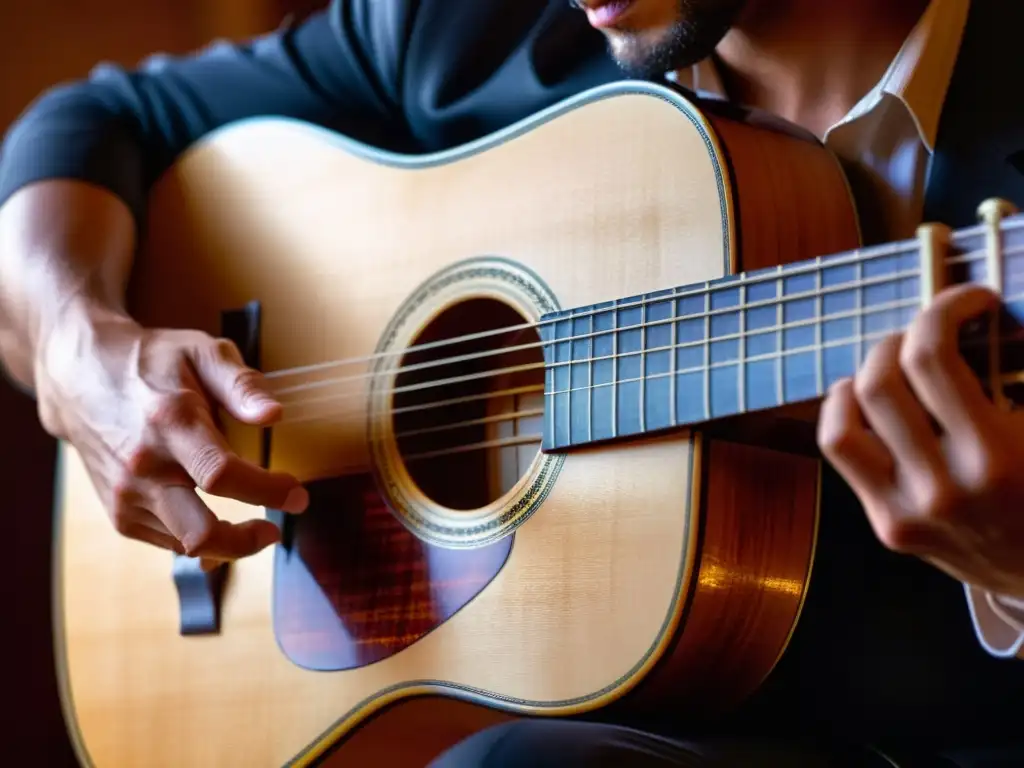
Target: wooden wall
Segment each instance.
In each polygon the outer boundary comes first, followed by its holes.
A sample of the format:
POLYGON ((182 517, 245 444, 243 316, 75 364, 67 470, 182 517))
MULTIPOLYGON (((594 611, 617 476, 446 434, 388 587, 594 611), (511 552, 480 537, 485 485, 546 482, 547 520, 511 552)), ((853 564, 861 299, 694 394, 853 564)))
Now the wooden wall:
MULTIPOLYGON (((37 425, 34 401, 16 392, 4 381, 0 383, 0 422, 4 427, 0 445, 0 486, 5 490, 2 517, 6 527, 7 563, 0 584, 0 687, 6 709, 18 715, 0 720, 0 763, 58 767, 75 765, 59 705, 52 656, 50 605, 50 557, 54 444, 37 425)), ((242 37, 275 27, 288 10, 286 0, 9 0, 0 2, 0 133, 40 91, 57 82, 81 76, 100 59, 129 64, 155 51, 184 52, 216 37, 242 37)), ((303 11, 322 3, 300 0, 294 5, 303 11)))

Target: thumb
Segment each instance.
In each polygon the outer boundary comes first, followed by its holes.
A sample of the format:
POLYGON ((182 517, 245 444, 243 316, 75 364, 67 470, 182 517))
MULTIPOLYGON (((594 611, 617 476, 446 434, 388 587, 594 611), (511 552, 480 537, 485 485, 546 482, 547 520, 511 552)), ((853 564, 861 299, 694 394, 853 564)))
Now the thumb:
POLYGON ((228 340, 212 340, 194 350, 192 357, 195 368, 203 386, 235 418, 242 422, 257 425, 267 425, 281 417, 282 405, 271 394, 264 378, 260 372, 245 365, 236 346, 228 340))

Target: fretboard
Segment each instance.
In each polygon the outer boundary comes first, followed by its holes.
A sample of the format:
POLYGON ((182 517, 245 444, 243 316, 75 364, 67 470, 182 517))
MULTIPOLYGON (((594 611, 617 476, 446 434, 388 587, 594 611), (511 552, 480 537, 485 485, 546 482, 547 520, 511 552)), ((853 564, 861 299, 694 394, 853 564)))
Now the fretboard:
MULTIPOLYGON (((906 329, 922 307, 922 268, 918 240, 880 246, 557 312, 542 318, 539 331, 545 346, 545 402, 543 450, 555 450, 680 427, 819 398, 835 381, 854 375, 875 343, 892 333, 906 329)), ((1003 222, 1000 284, 1010 322, 1024 322, 1024 227, 1017 218, 1003 222)), ((987 266, 984 229, 980 226, 954 233, 951 251, 946 258, 944 282, 992 284, 987 266)))

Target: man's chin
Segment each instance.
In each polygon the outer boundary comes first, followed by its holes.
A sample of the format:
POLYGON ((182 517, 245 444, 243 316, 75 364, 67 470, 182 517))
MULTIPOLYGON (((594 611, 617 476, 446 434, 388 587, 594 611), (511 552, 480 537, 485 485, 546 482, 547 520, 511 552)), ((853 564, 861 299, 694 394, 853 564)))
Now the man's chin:
POLYGON ((677 42, 669 32, 657 36, 650 34, 637 34, 617 31, 606 34, 609 52, 618 65, 628 77, 639 79, 660 79, 668 72, 686 65, 678 65, 679 52, 677 42))

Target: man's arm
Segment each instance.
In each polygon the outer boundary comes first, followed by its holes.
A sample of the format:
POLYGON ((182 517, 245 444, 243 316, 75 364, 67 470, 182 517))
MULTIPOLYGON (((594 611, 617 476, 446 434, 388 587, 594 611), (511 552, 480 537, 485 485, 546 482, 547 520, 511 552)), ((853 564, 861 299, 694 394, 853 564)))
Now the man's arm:
POLYGON ((299 26, 240 45, 219 44, 186 58, 154 57, 132 72, 113 66, 98 67, 86 80, 52 89, 31 105, 5 138, 0 163, 0 356, 10 374, 35 392, 43 427, 79 450, 99 497, 119 534, 166 549, 215 561, 249 556, 279 540, 278 527, 261 517, 235 524, 218 519, 194 490, 295 513, 303 511, 309 496, 294 476, 268 470, 236 456, 218 429, 212 406, 221 406, 244 423, 268 425, 280 418, 281 406, 232 345, 199 332, 143 328, 125 312, 124 293, 150 186, 190 144, 220 126, 249 116, 278 115, 318 123, 367 142, 397 146, 405 130, 395 88, 407 3, 400 0, 334 0, 330 9, 299 26))
POLYGON ((391 60, 402 48, 404 4, 366 0, 335 0, 330 8, 301 24, 242 44, 221 43, 185 57, 154 56, 132 71, 110 65, 97 66, 86 80, 52 88, 33 103, 9 131, 0 150, 0 357, 17 379, 31 387, 32 362, 40 334, 81 297, 119 311, 135 245, 135 231, 144 218, 148 189, 188 146, 219 126, 250 116, 281 115, 317 123, 374 144, 396 147, 403 143, 405 127, 396 93, 397 65, 391 60))

